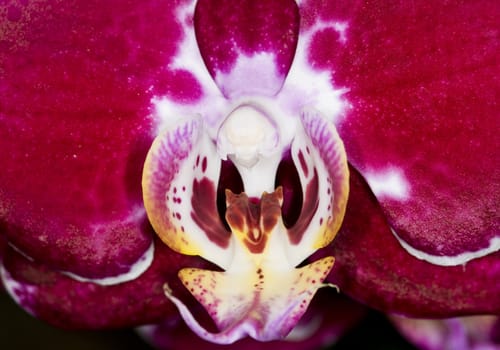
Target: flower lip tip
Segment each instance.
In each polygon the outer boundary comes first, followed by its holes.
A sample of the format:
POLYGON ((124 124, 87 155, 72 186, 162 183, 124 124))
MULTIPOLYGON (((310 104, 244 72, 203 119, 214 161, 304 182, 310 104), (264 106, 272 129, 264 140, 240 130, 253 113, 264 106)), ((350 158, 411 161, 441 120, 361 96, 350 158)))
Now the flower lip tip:
POLYGON ((166 295, 168 299, 169 298, 173 296, 173 292, 171 288, 168 284, 169 283, 164 283, 163 286, 163 291, 165 295, 166 295))
POLYGON ((335 284, 331 283, 325 283, 322 287, 329 288, 336 290, 337 293, 341 293, 339 286, 335 284))

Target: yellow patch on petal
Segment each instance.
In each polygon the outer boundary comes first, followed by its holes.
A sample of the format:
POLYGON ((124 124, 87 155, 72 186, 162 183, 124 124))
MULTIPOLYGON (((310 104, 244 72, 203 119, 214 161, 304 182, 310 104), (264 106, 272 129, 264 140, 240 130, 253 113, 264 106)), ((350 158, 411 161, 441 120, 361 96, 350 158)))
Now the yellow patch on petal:
POLYGON ((271 194, 264 193, 259 202, 251 200, 244 194, 237 195, 227 192, 227 209, 226 216, 236 238, 236 250, 232 264, 226 271, 211 271, 193 268, 182 269, 179 273, 179 277, 185 286, 198 301, 202 304, 219 328, 220 333, 210 333, 200 326, 180 300, 176 299, 167 287, 166 294, 178 307, 183 317, 194 332, 208 341, 224 344, 231 343, 245 336, 250 336, 261 341, 266 341, 284 338, 292 329, 306 310, 317 289, 327 286, 323 283, 334 263, 334 257, 327 257, 300 268, 293 266, 287 258, 286 249, 287 233, 281 218, 282 191, 279 189, 271 194))
POLYGON ((189 268, 180 271, 179 276, 185 286, 204 307, 222 332, 218 334, 209 335, 202 330, 203 335, 211 341, 225 342, 235 331, 245 329, 250 336, 260 340, 271 340, 285 337, 297 322, 306 310, 317 289, 326 286, 323 282, 333 265, 334 261, 333 257, 327 257, 298 269, 278 269, 268 266, 262 266, 250 271, 234 273, 228 272, 220 272, 189 268))
POLYGON ((168 206, 167 194, 170 190, 170 184, 178 174, 181 161, 188 157, 198 136, 196 130, 198 126, 193 123, 187 137, 178 137, 175 143, 171 140, 175 137, 179 135, 179 129, 167 130, 158 136, 154 141, 148 153, 144 166, 142 184, 144 205, 150 221, 157 234, 162 240, 167 245, 174 250, 187 255, 197 255, 202 251, 199 246, 188 237, 182 230, 181 226, 174 223, 175 215, 168 206))
POLYGON ((301 116, 302 124, 297 131, 288 151, 298 176, 298 187, 282 178, 275 177, 281 152, 267 158, 258 156, 255 163, 235 164, 246 192, 235 194, 227 189, 225 219, 230 229, 230 233, 219 215, 220 206, 217 188, 220 184, 222 163, 213 141, 202 129, 201 119, 187 120, 157 137, 146 159, 143 176, 144 200, 149 219, 161 239, 174 250, 184 254, 199 255, 221 267, 223 271, 212 271, 193 268, 182 269, 179 274, 182 283, 205 308, 219 329, 218 333, 210 333, 198 323, 184 303, 174 296, 168 285, 164 286, 165 294, 177 307, 189 327, 202 338, 215 343, 227 344, 247 336, 266 341, 284 338, 298 322, 318 289, 329 285, 323 283, 334 263, 334 257, 327 257, 300 268, 296 268, 318 249, 327 245, 333 240, 343 220, 349 189, 349 175, 344 146, 334 126, 313 109, 307 109, 301 116), (297 221, 287 228, 283 223, 282 210, 284 195, 282 185, 287 192, 299 190, 303 196, 297 221))
POLYGON ((188 255, 200 255, 223 268, 229 265, 232 257, 231 234, 224 226, 219 216, 216 203, 218 178, 220 173, 220 160, 217 156, 216 150, 208 135, 203 131, 202 122, 200 118, 191 118, 183 121, 157 136, 148 152, 144 166, 142 184, 144 204, 149 219, 155 231, 165 244, 177 252, 188 255))

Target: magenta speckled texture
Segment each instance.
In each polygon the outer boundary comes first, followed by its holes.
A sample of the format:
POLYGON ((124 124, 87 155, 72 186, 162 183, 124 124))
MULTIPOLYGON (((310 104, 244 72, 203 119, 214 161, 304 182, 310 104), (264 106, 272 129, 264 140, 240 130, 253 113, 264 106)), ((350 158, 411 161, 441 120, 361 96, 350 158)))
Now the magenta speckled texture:
POLYGON ((159 2, 142 3, 61 1, 29 3, 15 2, 22 15, 16 21, 2 18, 3 34, 0 49, 1 74, 0 87, 0 161, 3 169, 0 173, 0 213, 8 239, 27 254, 56 268, 67 270, 88 277, 107 277, 126 271, 149 247, 152 237, 146 229, 147 219, 143 210, 140 183, 143 161, 152 140, 150 114, 152 93, 149 88, 169 75, 164 74, 165 65, 174 50, 180 32, 172 19, 172 6, 159 2))
POLYGON ((339 285, 341 290, 358 300, 362 300, 371 306, 387 312, 411 315, 415 317, 449 317, 462 314, 491 313, 500 313, 500 285, 498 281, 500 277, 500 253, 491 254, 481 259, 473 260, 462 266, 446 267, 434 265, 411 256, 402 248, 390 230, 381 208, 358 173, 352 168, 351 175, 351 191, 345 219, 342 228, 332 244, 316 255, 333 255, 337 259, 328 280, 339 285))
MULTIPOLYGON (((202 0, 197 2, 197 6, 195 14, 195 27, 197 35, 197 42, 210 74, 215 78, 218 73, 226 73, 232 68, 240 54, 249 55, 262 52, 275 54, 277 73, 283 81, 293 61, 298 36, 299 22, 298 10, 293 1, 288 0, 266 1, 257 1, 247 0, 238 2, 238 6, 232 6, 234 2, 230 0, 216 1, 202 0)), ((219 86, 224 93, 232 93, 226 90, 227 86, 219 86)), ((248 89, 249 79, 244 84, 248 85, 243 89, 248 89)), ((252 89, 257 87, 251 86, 252 89)))
MULTIPOLYGON (((131 281, 110 286, 102 286, 87 282, 80 282, 48 268, 42 264, 31 262, 12 249, 7 250, 4 259, 4 265, 11 277, 16 283, 13 292, 17 301, 30 312, 56 326, 69 329, 81 328, 96 329, 124 327, 130 327, 138 325, 159 322, 166 317, 172 317, 178 312, 164 295, 163 284, 167 282, 182 294, 184 290, 177 278, 177 271, 186 266, 196 266, 205 268, 209 265, 200 259, 179 254, 174 252, 157 239, 154 262, 140 277, 131 281)), ((187 291, 183 294, 188 295, 187 291)))
POLYGON ((396 169, 408 184, 408 197, 404 200, 378 196, 388 219, 403 239, 413 247, 430 254, 451 256, 487 247, 491 238, 500 236, 500 222, 498 211, 500 200, 500 169, 498 165, 500 149, 497 134, 500 124, 498 116, 498 95, 500 91, 498 54, 500 49, 497 30, 500 5, 491 1, 475 1, 463 4, 454 2, 398 2, 374 1, 354 3, 307 1, 301 15, 312 22, 322 19, 348 23, 345 42, 340 41, 336 32, 329 30, 320 31, 313 40, 310 59, 315 66, 330 70, 334 84, 349 89, 345 96, 352 106, 339 126, 339 131, 346 145, 349 161, 365 176, 396 169))
MULTIPOLYGON (((498 251, 458 266, 442 267, 417 259, 401 247, 390 230, 389 222, 405 242, 427 254, 452 256, 486 248, 493 237, 499 237, 498 210, 499 197, 498 96, 498 20, 500 8, 495 1, 452 2, 366 1, 302 1, 298 11, 294 1, 261 1, 233 9, 234 1, 202 1, 197 8, 199 19, 194 21, 200 50, 213 78, 234 62, 234 53, 239 49, 248 54, 267 50, 278 55, 278 75, 284 79, 295 52, 296 35, 324 21, 333 21, 345 26, 345 38, 335 29, 322 29, 313 37, 308 57, 310 65, 330 72, 332 84, 347 91, 343 96, 350 106, 337 124, 353 168, 349 206, 343 228, 327 251, 337 259, 330 278, 346 294, 379 310, 429 317, 476 313, 500 313, 500 256, 498 251), (408 188, 404 199, 381 195, 376 198, 363 179, 396 168, 408 188), (216 29, 230 24, 244 30, 242 35, 216 29)), ((202 260, 178 255, 156 240, 144 213, 141 191, 141 174, 146 154, 156 133, 152 99, 156 94, 188 105, 204 95, 204 85, 186 70, 169 68, 184 36, 174 13, 182 1, 61 1, 8 1, 0 4, 0 110, 0 234, 36 262, 31 262, 9 248, 3 265, 23 287, 32 288, 20 298, 22 306, 58 326, 95 328, 129 326, 160 321, 176 312, 163 294, 162 283, 173 280, 181 267, 203 265, 202 260), (153 240, 157 242, 153 264, 138 279, 108 287, 76 281, 58 272, 63 269, 92 279, 113 276, 127 271, 148 248, 153 240)), ((337 315, 334 305, 328 315, 337 315)), ((331 322, 341 322, 342 313, 331 322)))

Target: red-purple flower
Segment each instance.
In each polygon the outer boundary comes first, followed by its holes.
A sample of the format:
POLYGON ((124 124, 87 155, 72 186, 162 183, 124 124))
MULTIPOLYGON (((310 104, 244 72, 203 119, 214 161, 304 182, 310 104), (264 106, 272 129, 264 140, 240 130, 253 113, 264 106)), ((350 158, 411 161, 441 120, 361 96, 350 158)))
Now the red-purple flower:
POLYGON ((317 289, 334 284, 347 296, 384 312, 426 318, 500 313, 500 260, 498 138, 498 18, 500 7, 493 1, 454 3, 298 1, 198 1, 96 2, 8 1, 0 6, 0 224, 3 261, 1 274, 5 289, 27 311, 58 326, 73 328, 133 327, 182 317, 193 331, 210 342, 230 343, 248 335, 262 341, 285 338, 301 319, 328 314, 322 327, 298 326, 309 335, 334 323, 352 323, 363 311, 356 305, 354 316, 344 319, 345 305, 330 293, 330 308, 313 307, 303 316, 317 289))

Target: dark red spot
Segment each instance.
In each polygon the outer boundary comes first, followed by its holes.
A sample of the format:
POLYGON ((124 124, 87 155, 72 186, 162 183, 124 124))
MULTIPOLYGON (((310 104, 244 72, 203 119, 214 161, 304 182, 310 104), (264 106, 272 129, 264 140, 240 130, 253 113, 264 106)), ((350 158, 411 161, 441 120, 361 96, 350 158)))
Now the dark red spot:
POLYGON ((265 244, 262 242, 265 238, 260 229, 260 205, 250 201, 247 195, 243 193, 236 195, 228 191, 227 198, 228 205, 226 212, 226 219, 232 229, 244 232, 246 235, 244 242, 249 250, 254 253, 261 252, 265 244))
POLYGON ((304 205, 301 212, 299 217, 295 225, 288 230, 289 237, 292 244, 297 244, 301 241, 307 227, 310 223, 317 209, 319 204, 318 189, 319 185, 318 176, 316 169, 314 169, 314 175, 311 181, 307 186, 305 197, 304 205))
POLYGON ((280 202, 283 197, 283 190, 280 186, 276 191, 270 194, 263 194, 261 201, 261 218, 262 228, 266 233, 270 233, 273 230, 282 214, 280 202))
POLYGON ((283 197, 282 214, 284 225, 288 228, 292 227, 295 224, 299 217, 303 203, 303 194, 299 175, 292 159, 290 151, 287 151, 284 155, 282 160, 279 165, 277 171, 275 183, 275 187, 277 188, 281 186, 283 190, 283 197))
POLYGON ((245 221, 244 213, 241 212, 233 206, 231 209, 226 212, 226 220, 233 230, 242 231, 244 230, 246 219, 245 221))
POLYGON ((308 168, 303 154, 302 151, 299 151, 298 154, 300 164, 304 174, 307 178, 309 169, 308 168))
POLYGON ((263 193, 260 201, 255 198, 250 198, 244 193, 236 195, 231 192, 227 192, 227 199, 228 205, 226 213, 226 219, 230 226, 234 229, 242 232, 246 235, 243 241, 249 251, 255 254, 260 253, 264 250, 269 236, 281 215, 281 209, 279 201, 282 197, 282 190, 281 188, 270 194, 263 193))
POLYGON ((217 190, 217 206, 219 214, 221 219, 228 231, 230 230, 225 219, 226 205, 226 197, 225 190, 228 189, 232 192, 236 194, 243 192, 243 183, 240 175, 237 169, 233 163, 229 160, 221 162, 221 168, 217 190))
POLYGON ((202 161, 202 171, 205 172, 206 172, 207 166, 207 157, 204 157, 202 161))
POLYGON ((231 233, 226 230, 224 224, 221 220, 218 212, 215 187, 211 180, 205 177, 200 180, 193 180, 193 193, 191 199, 191 207, 192 205, 191 217, 196 224, 204 231, 209 240, 221 247, 225 248, 228 246, 231 233))

